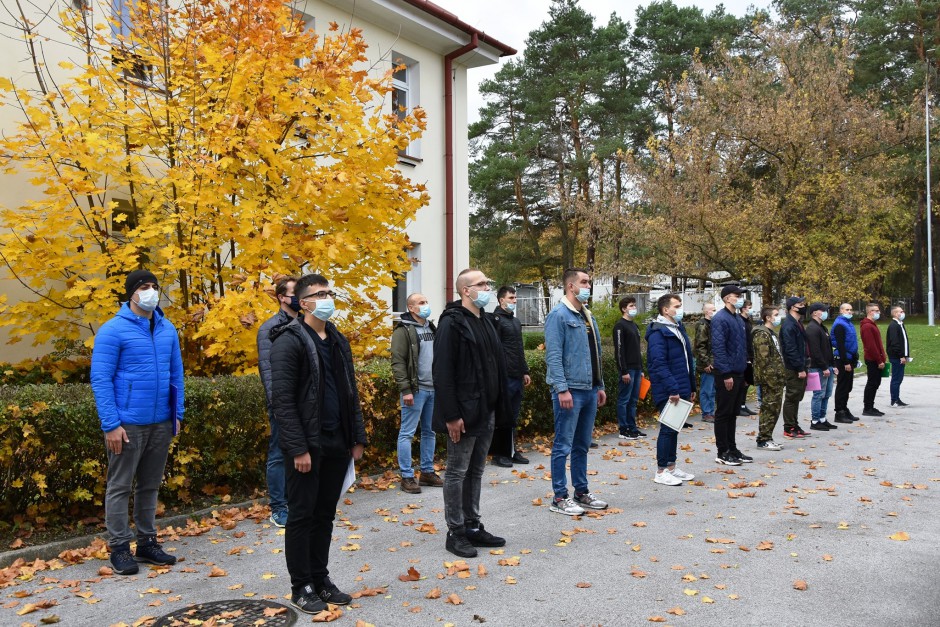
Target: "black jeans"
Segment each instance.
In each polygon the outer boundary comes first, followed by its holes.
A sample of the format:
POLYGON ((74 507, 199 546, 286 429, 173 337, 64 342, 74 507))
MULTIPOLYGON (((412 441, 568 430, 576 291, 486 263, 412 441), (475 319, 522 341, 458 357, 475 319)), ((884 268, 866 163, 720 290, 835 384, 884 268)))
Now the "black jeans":
POLYGON ((834 408, 836 412, 847 410, 848 399, 854 385, 854 364, 849 362, 841 362, 837 360, 835 366, 837 370, 837 375, 836 386, 834 396, 834 408), (846 371, 845 366, 850 365, 850 369, 846 371))
POLYGON ((715 413, 714 430, 718 455, 722 455, 728 452, 737 450, 735 439, 736 421, 741 399, 740 395, 743 384, 743 374, 738 373, 715 376, 715 385, 716 407, 715 413), (725 378, 733 378, 732 390, 728 390, 725 384, 725 378))
POLYGON ((875 396, 881 384, 882 378, 882 369, 878 368, 878 362, 865 360, 867 375, 867 380, 864 392, 864 409, 872 409, 874 405, 875 396))
POLYGON ((295 469, 293 458, 285 457, 286 485, 288 505, 288 517, 285 533, 285 558, 291 581, 292 594, 297 595, 304 586, 309 584, 315 588, 328 576, 328 558, 332 537, 333 523, 342 485, 348 469, 350 454, 343 443, 341 434, 322 432, 320 450, 311 453, 312 465, 310 472, 302 473, 295 469))
POLYGON ((512 457, 516 453, 515 440, 515 433, 522 402, 524 382, 522 378, 506 378, 506 387, 509 398, 509 403, 511 426, 503 426, 494 428, 489 453, 496 456, 512 457))

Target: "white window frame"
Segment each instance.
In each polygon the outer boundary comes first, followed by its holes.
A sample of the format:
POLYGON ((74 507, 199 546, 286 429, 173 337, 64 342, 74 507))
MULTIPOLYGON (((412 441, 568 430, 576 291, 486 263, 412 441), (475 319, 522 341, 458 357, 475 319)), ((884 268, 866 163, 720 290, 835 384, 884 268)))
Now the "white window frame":
MULTIPOLYGON (((400 118, 409 113, 416 107, 420 105, 420 65, 418 61, 394 51, 391 54, 393 72, 392 85, 393 92, 392 97, 393 113, 400 118), (405 102, 402 110, 396 110, 402 98, 405 102), (404 69, 395 70, 404 65, 404 69)), ((412 142, 403 150, 399 153, 401 157, 416 161, 421 161, 421 143, 419 139, 412 142)))

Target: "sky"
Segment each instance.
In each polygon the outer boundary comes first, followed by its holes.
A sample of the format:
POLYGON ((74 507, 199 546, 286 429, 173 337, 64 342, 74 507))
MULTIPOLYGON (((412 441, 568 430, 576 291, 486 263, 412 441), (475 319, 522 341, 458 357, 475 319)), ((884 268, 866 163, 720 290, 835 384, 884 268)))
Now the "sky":
MULTIPOLYGON (((551 4, 551 0, 432 0, 438 5, 455 14, 458 18, 517 50, 517 56, 523 52, 525 40, 529 32, 537 28, 548 19, 548 10, 551 4)), ((612 13, 616 12, 623 20, 633 24, 637 7, 649 5, 649 0, 581 0, 581 6, 595 17, 598 24, 605 24, 612 13)), ((481 68, 471 69, 468 73, 469 86, 468 103, 468 122, 478 120, 478 112, 484 103, 478 92, 478 86, 481 81, 492 78, 499 69, 498 64, 481 68)), ((723 4, 726 12, 739 16, 744 15, 750 6, 768 7, 771 0, 726 0, 723 4)), ((673 0, 678 6, 698 6, 706 13, 710 13, 720 2, 701 0, 673 0)))

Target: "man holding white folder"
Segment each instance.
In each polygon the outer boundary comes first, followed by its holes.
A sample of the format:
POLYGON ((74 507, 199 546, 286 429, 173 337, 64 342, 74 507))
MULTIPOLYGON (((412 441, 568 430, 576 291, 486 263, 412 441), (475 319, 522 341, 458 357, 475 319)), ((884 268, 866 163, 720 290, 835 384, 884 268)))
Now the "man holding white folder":
POLYGON ((678 432, 688 415, 689 406, 680 408, 684 401, 690 403, 695 399, 695 378, 691 342, 681 322, 683 315, 681 298, 674 294, 665 294, 657 300, 658 317, 649 324, 646 333, 647 347, 647 366, 654 404, 660 412, 660 430, 657 440, 657 461, 658 469, 654 477, 656 483, 673 486, 695 479, 693 474, 687 473, 676 467, 678 432))
POLYGON ((739 397, 748 360, 747 343, 748 339, 745 323, 739 312, 745 301, 741 288, 736 285, 725 285, 720 292, 724 306, 713 318, 711 328, 713 364, 716 392, 716 405, 714 429, 717 451, 716 463, 735 466, 754 461, 752 457, 742 454, 738 449, 735 442, 736 420, 739 408, 739 397))

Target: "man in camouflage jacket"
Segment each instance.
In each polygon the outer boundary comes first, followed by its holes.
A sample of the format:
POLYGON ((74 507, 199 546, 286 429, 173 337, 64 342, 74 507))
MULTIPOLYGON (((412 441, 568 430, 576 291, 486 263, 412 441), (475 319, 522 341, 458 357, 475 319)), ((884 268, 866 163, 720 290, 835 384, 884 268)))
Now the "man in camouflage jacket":
POLYGON ((773 329, 780 324, 781 318, 776 307, 764 307, 761 312, 761 324, 754 327, 752 334, 754 354, 753 368, 755 384, 760 386, 762 396, 757 443, 759 449, 768 450, 781 450, 782 447, 773 441, 772 435, 780 414, 786 378, 786 374, 778 338, 773 329))

